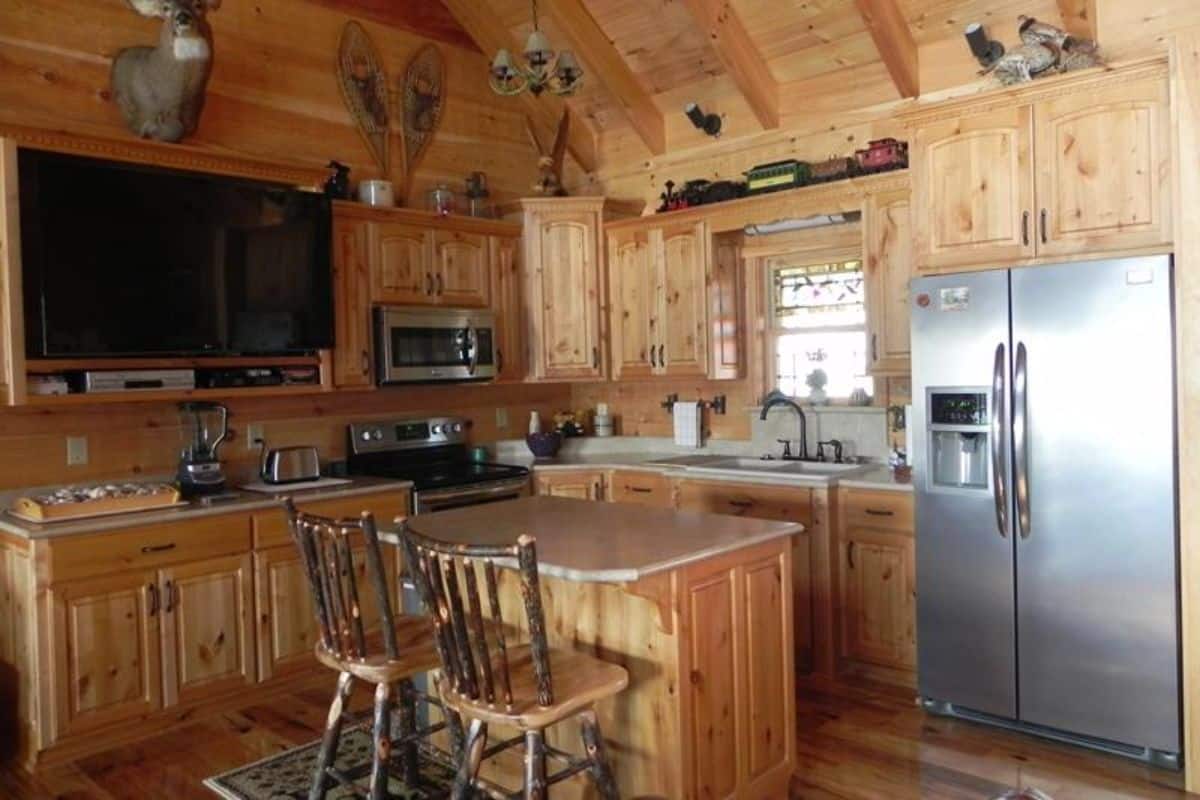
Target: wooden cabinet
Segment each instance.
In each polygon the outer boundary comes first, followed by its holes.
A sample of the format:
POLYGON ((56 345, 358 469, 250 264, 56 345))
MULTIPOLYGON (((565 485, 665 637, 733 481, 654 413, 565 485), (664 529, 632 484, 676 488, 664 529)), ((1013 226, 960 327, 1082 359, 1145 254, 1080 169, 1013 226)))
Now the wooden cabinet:
POLYGON ((742 237, 740 233, 724 234, 713 237, 713 251, 708 298, 708 322, 710 333, 710 350, 712 360, 709 377, 715 380, 738 379, 744 372, 746 344, 741 334, 743 323, 744 284, 741 245, 742 237))
POLYGON ((1169 86, 1164 77, 1110 85, 1098 93, 1061 94, 1035 104, 1034 115, 1039 256, 1064 256, 1163 245, 1171 243, 1169 86))
POLYGON ((333 284, 335 331, 335 341, 333 355, 333 384, 340 388, 366 387, 372 385, 371 338, 370 225, 364 221, 350 218, 335 217, 333 228, 333 284))
POLYGON ((790 549, 775 545, 762 555, 736 564, 729 559, 715 559, 684 570, 681 617, 687 647, 681 658, 680 672, 687 696, 684 700, 684 736, 691 740, 685 784, 690 786, 689 798, 776 797, 780 780, 793 763, 792 738, 784 732, 795 722, 792 650, 789 645, 793 608, 781 576, 792 572, 790 549))
POLYGON ((910 371, 911 348, 910 342, 909 283, 912 275, 910 201, 908 191, 890 191, 870 196, 865 202, 863 216, 863 244, 867 318, 870 338, 869 353, 869 371, 875 374, 907 375, 910 371))
POLYGON ((720 267, 715 266, 713 237, 705 221, 662 226, 623 223, 608 230, 609 320, 612 342, 614 379, 701 377, 720 378, 737 377, 740 371, 740 348, 737 328, 740 266, 736 249, 722 249, 720 267))
POLYGON ((497 368, 496 382, 521 382, 525 379, 527 358, 523 333, 522 306, 522 290, 520 264, 520 240, 503 237, 492 237, 490 241, 492 286, 491 291, 496 318, 495 337, 497 368))
POLYGON ((553 496, 598 501, 603 501, 606 497, 606 473, 602 470, 571 469, 565 470, 540 471, 534 473, 534 492, 539 495, 553 496))
POLYGON ((490 291, 491 251, 487 236, 451 230, 435 230, 433 236, 433 253, 432 268, 434 291, 434 299, 437 304, 459 307, 487 307, 490 303, 490 291))
POLYGON ((602 319, 604 296, 601 231, 604 208, 604 198, 548 198, 523 200, 525 252, 525 307, 527 311, 527 333, 532 375, 535 380, 601 380, 607 376, 607 350, 602 319))
POLYGON ((432 247, 432 231, 423 227, 387 222, 372 222, 371 227, 372 250, 373 300, 378 303, 404 305, 430 305, 436 302, 432 247))
POLYGON ((111 724, 140 719, 162 708, 162 655, 160 637, 161 594, 156 570, 137 570, 70 582, 56 587, 52 594, 55 711, 54 729, 59 739, 111 724))
POLYGON ((1108 73, 1050 79, 980 100, 965 100, 916 112, 912 115, 913 235, 915 264, 920 271, 996 268, 1041 259, 1163 248, 1171 243, 1169 170, 1170 166, 1170 107, 1165 63, 1155 61, 1108 73))
POLYGON ((608 498, 610 502, 634 504, 663 508, 671 508, 674 504, 673 490, 670 479, 660 473, 636 470, 615 470, 611 475, 608 482, 608 498))
POLYGON ((161 617, 164 666, 164 706, 191 702, 252 684, 255 680, 254 643, 251 620, 252 600, 251 554, 244 553, 196 563, 178 565, 159 572, 159 583, 162 599, 161 617))
POLYGON ((916 600, 915 553, 911 494, 894 492, 842 489, 839 495, 842 508, 840 533, 842 606, 842 657, 850 660, 906 670, 915 668, 916 646, 915 604, 916 600))

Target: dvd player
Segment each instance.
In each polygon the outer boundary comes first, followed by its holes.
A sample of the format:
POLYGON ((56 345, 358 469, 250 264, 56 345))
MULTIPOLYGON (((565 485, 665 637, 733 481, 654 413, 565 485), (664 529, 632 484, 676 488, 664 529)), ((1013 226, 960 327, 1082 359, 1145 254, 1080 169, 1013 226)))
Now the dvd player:
POLYGON ((183 390, 196 388, 195 371, 190 369, 160 369, 158 370, 135 370, 89 371, 84 373, 83 392, 88 393, 166 390, 183 390))

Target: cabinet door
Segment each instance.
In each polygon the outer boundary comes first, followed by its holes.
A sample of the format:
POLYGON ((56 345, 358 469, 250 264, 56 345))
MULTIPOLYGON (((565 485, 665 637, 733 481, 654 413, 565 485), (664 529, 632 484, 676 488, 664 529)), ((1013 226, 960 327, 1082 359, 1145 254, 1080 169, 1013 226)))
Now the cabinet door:
POLYGON ((145 716, 162 707, 160 632, 160 597, 157 572, 142 570, 61 584, 53 589, 56 729, 58 738, 113 723, 145 716))
POLYGON ((812 523, 812 490, 792 487, 684 480, 678 482, 677 495, 678 510, 703 512, 770 520, 798 522, 807 525, 812 523))
POLYGON ((370 247, 368 225, 360 221, 335 219, 333 230, 333 278, 335 329, 335 348, 333 354, 333 381, 337 387, 357 387, 368 386, 372 383, 370 354, 371 326, 369 257, 370 247))
POLYGON ((459 307, 487 307, 490 303, 490 266, 488 240, 486 236, 450 231, 437 230, 433 235, 434 247, 433 256, 434 291, 437 301, 442 304, 459 307))
POLYGON ((373 259, 372 268, 375 302, 414 305, 433 305, 438 303, 436 279, 434 273, 431 236, 429 230, 391 223, 371 223, 373 239, 372 245, 373 259))
POLYGON ((257 630, 257 654, 259 679, 265 681, 314 666, 313 649, 320 637, 313 609, 312 593, 299 554, 294 546, 289 545, 257 551, 254 555, 255 575, 255 614, 257 630))
POLYGON ((610 300, 610 329, 614 380, 644 378, 651 375, 658 363, 656 347, 658 335, 658 305, 656 301, 655 261, 647 230, 616 231, 608 236, 608 268, 610 300))
POLYGON ((910 209, 909 194, 906 190, 872 196, 866 201, 863 220, 864 262, 868 324, 870 333, 870 372, 880 374, 909 374, 910 368, 909 282, 912 275, 910 209))
POLYGON ((612 502, 642 505, 661 508, 670 508, 675 504, 670 479, 659 473, 634 470, 619 470, 613 472, 609 481, 608 499, 612 502))
POLYGON ((660 314, 661 320, 659 343, 659 373, 675 377, 704 377, 708 370, 708 347, 707 292, 711 246, 706 223, 669 227, 661 230, 660 265, 657 271, 660 314))
POLYGON ((187 704, 234 690, 254 682, 254 644, 250 619, 252 605, 251 555, 247 553, 195 563, 182 564, 162 571, 160 579, 162 594, 162 629, 165 705, 187 704))
POLYGON ((742 335, 743 303, 743 267, 739 234, 732 236, 726 235, 715 237, 713 245, 713 254, 708 297, 709 307, 708 317, 711 364, 709 378, 716 380, 736 379, 742 376, 744 369, 744 344, 742 335))
POLYGON ((912 159, 914 247, 917 266, 921 271, 966 267, 994 268, 1034 255, 1033 231, 1032 110, 1028 105, 974 113, 968 112, 955 119, 923 123, 914 134, 912 159))
POLYGON ((525 377, 525 345, 522 329, 522 309, 519 252, 520 240, 492 237, 490 242, 491 254, 493 307, 496 317, 496 349, 497 369, 496 382, 522 382, 525 377))
POLYGON ((605 375, 605 362, 600 323, 601 283, 597 249, 598 214, 589 213, 560 216, 537 214, 534 228, 526 228, 532 238, 530 262, 527 266, 534 289, 535 302, 531 315, 538 378, 546 380, 569 379, 602 379, 605 375))
POLYGON ((600 501, 605 500, 605 475, 603 471, 587 470, 568 470, 562 471, 543 472, 534 476, 534 489, 536 494, 541 495, 600 501))
POLYGON ((844 571, 843 592, 843 614, 844 656, 891 667, 911 669, 915 666, 915 590, 914 539, 910 536, 870 528, 848 527, 842 543, 844 571))
POLYGON ((1040 102, 1035 107, 1038 219, 1038 254, 1046 256, 1067 255, 1166 245, 1171 242, 1169 89, 1166 79, 1155 79, 1124 83, 1092 92, 1069 93, 1040 102))

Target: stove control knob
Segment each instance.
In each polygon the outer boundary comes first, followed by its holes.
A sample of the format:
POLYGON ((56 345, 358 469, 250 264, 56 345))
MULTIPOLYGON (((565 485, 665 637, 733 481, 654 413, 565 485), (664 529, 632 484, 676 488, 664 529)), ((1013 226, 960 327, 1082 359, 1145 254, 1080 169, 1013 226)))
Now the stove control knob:
POLYGON ((463 425, 460 423, 455 423, 452 427, 454 433, 461 433, 463 430, 463 425))
POLYGON ((368 430, 363 430, 361 434, 361 438, 365 441, 369 442, 371 439, 371 432, 368 430))
POLYGON ((383 436, 382 430, 376 428, 372 433, 372 438, 376 441, 382 440, 383 436))
POLYGON ((441 434, 443 431, 443 426, 439 424, 434 424, 431 428, 431 432, 435 435, 441 434))

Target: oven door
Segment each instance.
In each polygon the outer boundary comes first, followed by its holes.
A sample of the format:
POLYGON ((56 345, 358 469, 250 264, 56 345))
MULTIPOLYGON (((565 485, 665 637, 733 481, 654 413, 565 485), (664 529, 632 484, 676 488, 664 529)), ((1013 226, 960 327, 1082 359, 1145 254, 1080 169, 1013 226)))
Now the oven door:
POLYGON ((491 312, 447 309, 424 310, 378 307, 375 311, 377 374, 379 384, 455 381, 464 382, 491 380, 496 375, 496 358, 494 344, 495 318, 491 312))
POLYGON ((414 492, 413 500, 415 514, 422 514, 519 498, 530 494, 530 484, 528 478, 522 478, 461 487, 414 492))

